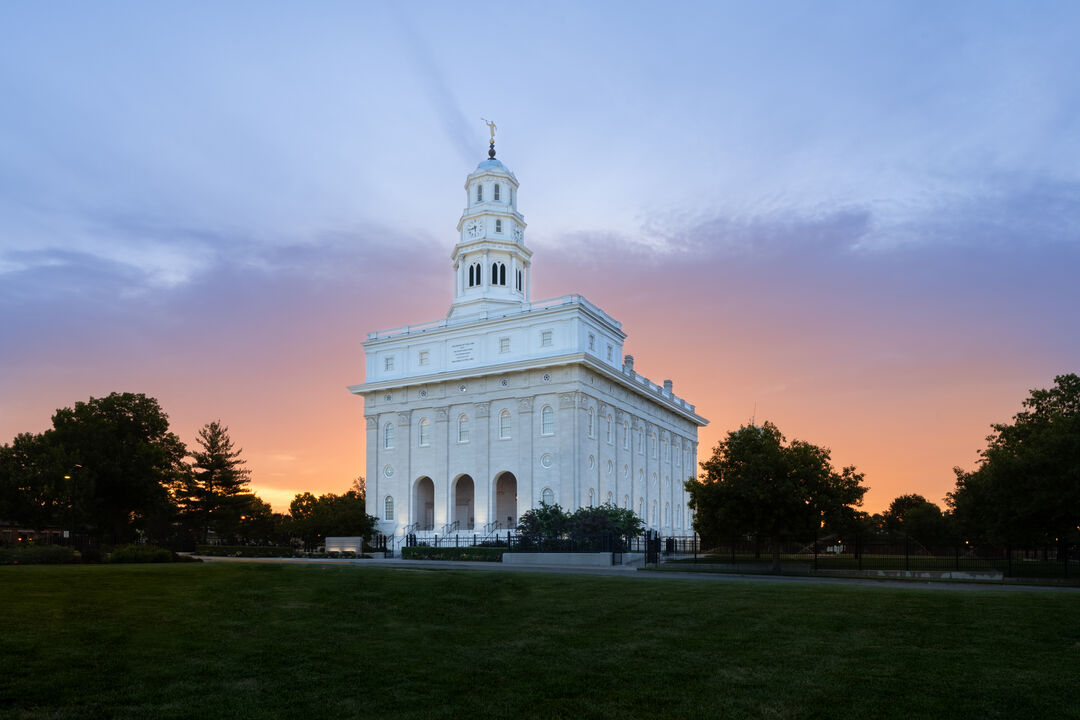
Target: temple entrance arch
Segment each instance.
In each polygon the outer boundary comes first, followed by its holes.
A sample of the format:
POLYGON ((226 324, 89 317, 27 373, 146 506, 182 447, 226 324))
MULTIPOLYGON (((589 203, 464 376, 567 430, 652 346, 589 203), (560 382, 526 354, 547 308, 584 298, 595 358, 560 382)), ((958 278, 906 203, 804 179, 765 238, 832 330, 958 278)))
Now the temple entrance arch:
POLYGON ((460 476, 455 480, 453 488, 453 515, 452 519, 458 530, 473 530, 475 526, 475 485, 471 476, 466 474, 460 476))
POLYGON ((430 477, 424 476, 417 480, 414 489, 413 522, 417 524, 417 530, 434 530, 434 483, 430 477))
POLYGON ((517 526, 517 480, 513 473, 507 471, 497 475, 494 483, 495 495, 495 520, 499 523, 498 527, 511 530, 517 526))

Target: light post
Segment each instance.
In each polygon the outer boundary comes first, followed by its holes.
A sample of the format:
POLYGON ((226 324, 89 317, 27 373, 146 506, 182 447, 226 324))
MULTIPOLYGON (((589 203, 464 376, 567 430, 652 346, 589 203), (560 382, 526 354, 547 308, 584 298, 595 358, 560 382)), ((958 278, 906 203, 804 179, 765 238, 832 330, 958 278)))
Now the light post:
POLYGON ((75 476, 78 470, 82 469, 81 464, 75 464, 70 467, 68 472, 62 477, 69 482, 69 499, 66 525, 71 527, 63 529, 63 535, 68 541, 68 546, 73 546, 75 539, 75 527, 76 505, 78 501, 78 482, 75 476))

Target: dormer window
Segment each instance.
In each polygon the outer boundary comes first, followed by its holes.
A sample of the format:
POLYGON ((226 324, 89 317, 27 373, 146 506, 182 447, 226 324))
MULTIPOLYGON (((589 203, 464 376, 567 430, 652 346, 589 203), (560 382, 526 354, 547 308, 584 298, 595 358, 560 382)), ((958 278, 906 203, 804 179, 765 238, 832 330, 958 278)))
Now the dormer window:
POLYGON ((483 202, 483 185, 478 183, 476 187, 476 202, 483 202))
POLYGON ((493 198, 495 202, 500 202, 500 184, 495 182, 493 192, 493 198))
MULTIPOLYGON (((502 233, 502 219, 495 219, 495 233, 502 233)), ((498 185, 496 185, 496 200, 498 200, 498 196, 497 191, 498 185)))

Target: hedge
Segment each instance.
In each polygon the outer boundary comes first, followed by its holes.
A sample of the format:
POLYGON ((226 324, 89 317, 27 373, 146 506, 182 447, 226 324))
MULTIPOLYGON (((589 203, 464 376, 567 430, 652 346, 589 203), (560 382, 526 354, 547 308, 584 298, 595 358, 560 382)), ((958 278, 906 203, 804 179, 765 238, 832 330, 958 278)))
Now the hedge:
POLYGON ((173 553, 168 549, 152 545, 129 545, 113 550, 107 557, 107 562, 112 563, 164 563, 173 562, 175 558, 173 553))
POLYGON ((246 557, 291 557, 295 554, 292 546, 238 546, 216 545, 197 545, 195 554, 209 556, 246 557))
POLYGON ((62 564, 79 562, 81 558, 79 553, 70 547, 55 545, 25 545, 21 546, 0 546, 0 565, 33 564, 62 564))
POLYGON ((501 562, 503 553, 507 551, 505 547, 501 548, 477 546, 455 547, 440 547, 415 546, 401 548, 401 557, 405 559, 426 560, 453 560, 501 562))

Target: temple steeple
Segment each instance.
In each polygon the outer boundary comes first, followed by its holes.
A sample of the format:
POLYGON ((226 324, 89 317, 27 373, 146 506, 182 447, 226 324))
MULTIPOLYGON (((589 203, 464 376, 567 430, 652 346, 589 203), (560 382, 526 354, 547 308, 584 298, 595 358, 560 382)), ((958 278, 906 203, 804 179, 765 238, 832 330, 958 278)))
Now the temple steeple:
POLYGON ((530 299, 529 272, 532 252, 524 245, 525 220, 517 210, 518 183, 514 174, 495 158, 494 139, 496 123, 484 120, 491 132, 488 155, 466 179, 467 204, 457 226, 459 239, 451 255, 454 271, 454 298, 447 317, 454 320, 476 315, 498 314, 521 309, 530 299))

